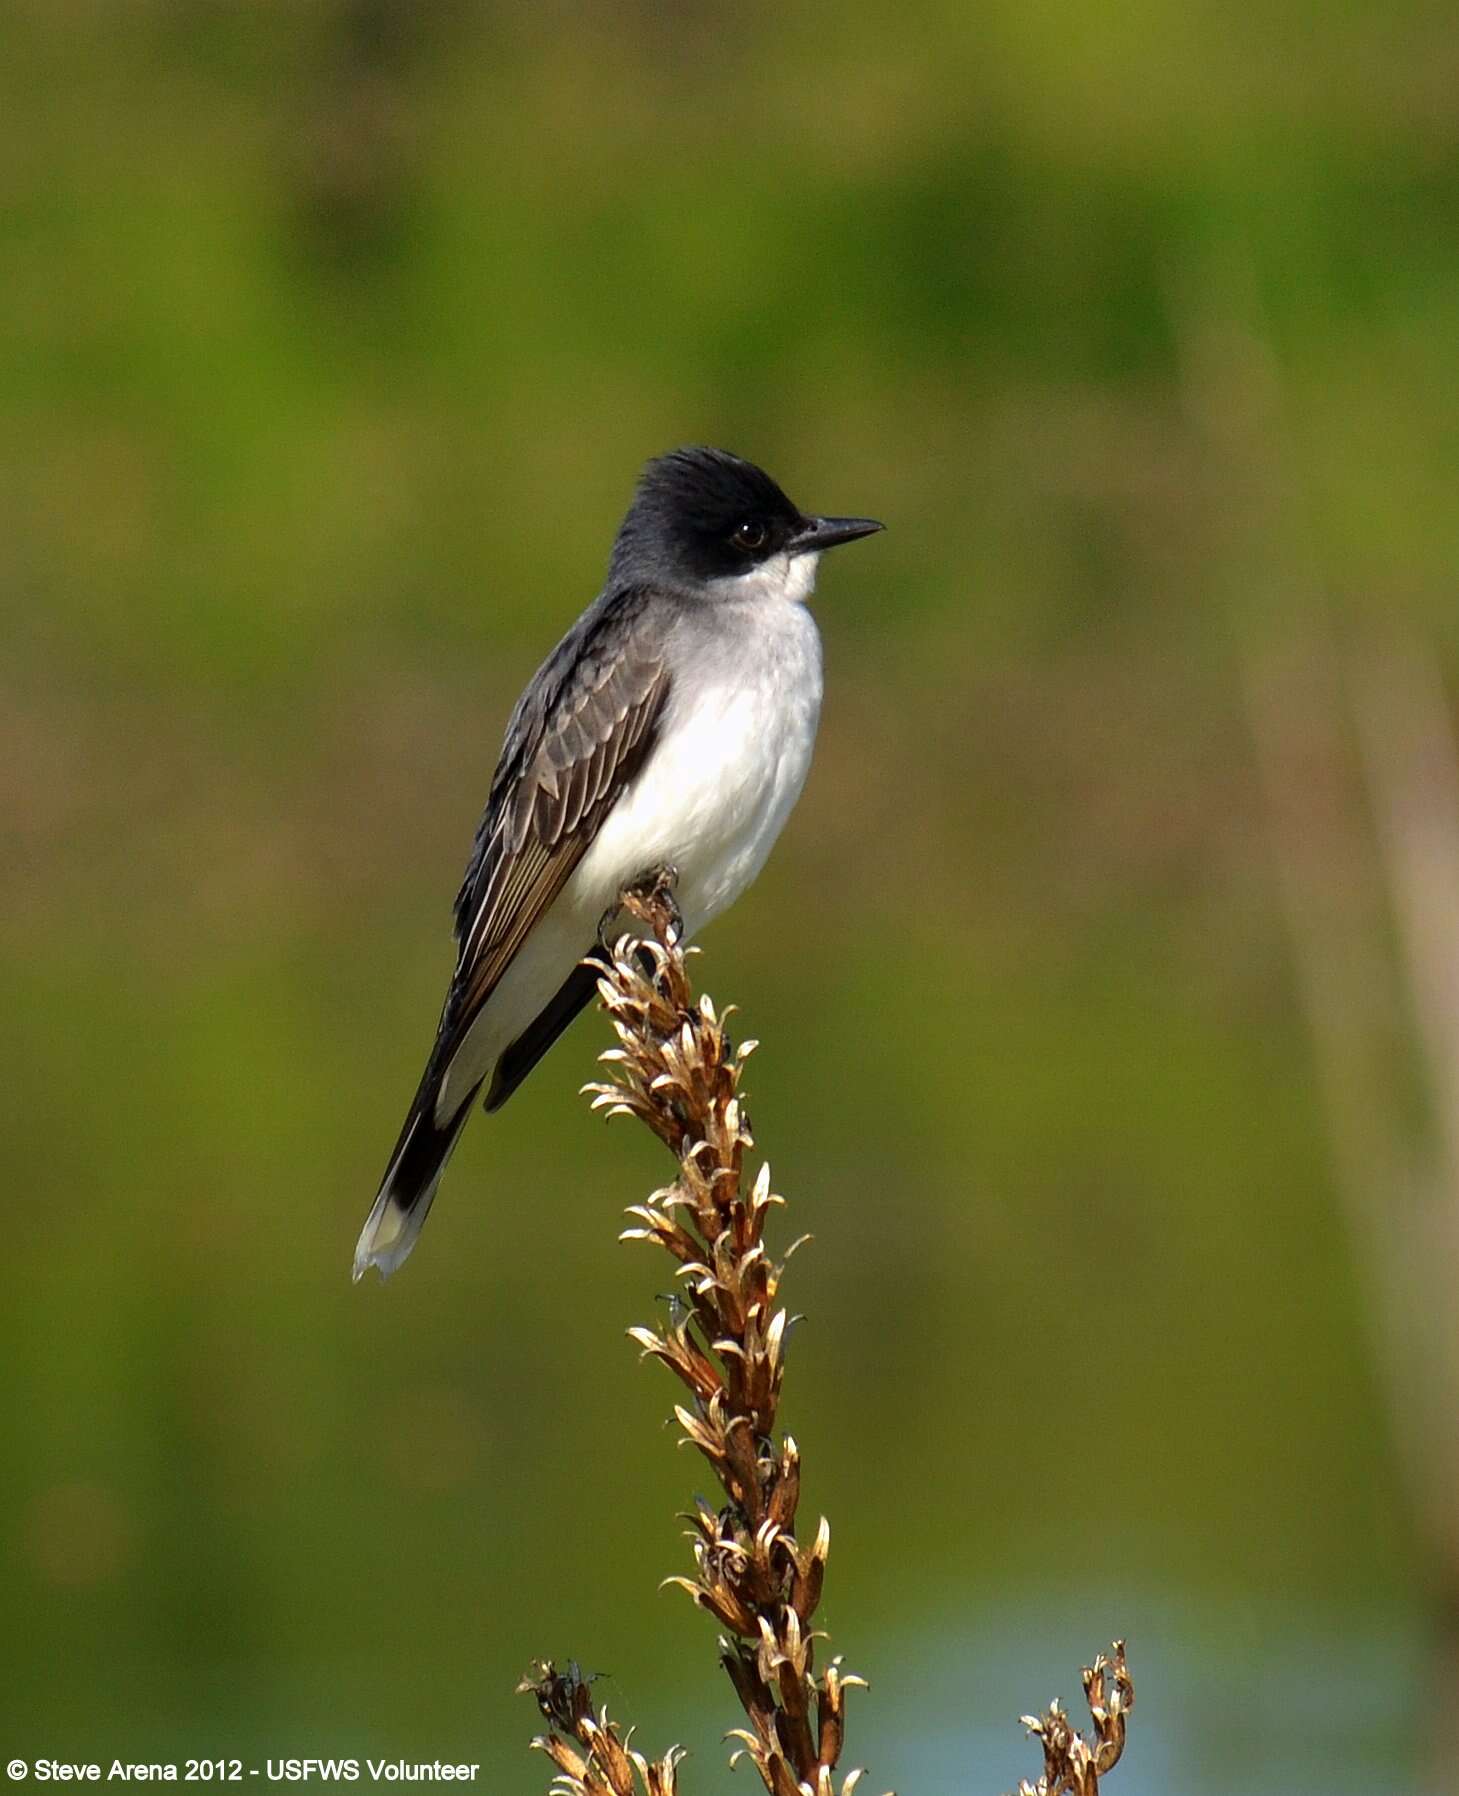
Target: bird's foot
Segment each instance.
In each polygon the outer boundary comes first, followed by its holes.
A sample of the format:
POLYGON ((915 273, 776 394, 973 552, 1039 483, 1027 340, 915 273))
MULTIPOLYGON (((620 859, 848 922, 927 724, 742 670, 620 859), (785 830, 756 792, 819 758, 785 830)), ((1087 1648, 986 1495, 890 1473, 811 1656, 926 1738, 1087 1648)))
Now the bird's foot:
POLYGON ((618 907, 602 919, 600 931, 609 925, 618 908, 624 909, 650 928, 666 946, 675 946, 682 941, 684 933, 683 918, 675 894, 679 870, 670 863, 660 863, 646 871, 622 890, 618 907))

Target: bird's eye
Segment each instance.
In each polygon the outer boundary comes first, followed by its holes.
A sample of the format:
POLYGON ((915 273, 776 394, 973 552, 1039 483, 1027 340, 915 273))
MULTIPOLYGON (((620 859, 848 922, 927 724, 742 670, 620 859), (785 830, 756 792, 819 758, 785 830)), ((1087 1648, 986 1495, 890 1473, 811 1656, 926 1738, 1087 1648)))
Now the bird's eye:
POLYGON ((767 528, 762 522, 750 520, 740 524, 733 533, 733 541, 736 547, 747 552, 754 552, 763 547, 767 539, 767 528))

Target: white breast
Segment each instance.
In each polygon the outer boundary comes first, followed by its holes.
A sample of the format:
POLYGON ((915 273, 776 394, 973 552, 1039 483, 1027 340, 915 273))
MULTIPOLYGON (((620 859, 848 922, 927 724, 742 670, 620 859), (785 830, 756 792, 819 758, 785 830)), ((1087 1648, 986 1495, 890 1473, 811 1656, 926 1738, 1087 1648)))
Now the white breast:
POLYGON ((573 965, 593 945, 600 920, 615 904, 624 886, 660 863, 678 868, 677 898, 689 933, 696 932, 733 902, 758 874, 800 793, 809 768, 822 698, 821 646, 815 622, 802 602, 814 580, 814 557, 804 556, 749 577, 696 617, 687 617, 673 648, 670 696, 652 751, 634 784, 618 799, 565 888, 512 961, 448 1071, 437 1098, 438 1115, 447 1115, 456 1092, 487 1074, 499 1053, 538 1015, 573 965))
POLYGON ((653 751, 638 779, 613 808, 570 885, 573 901, 602 911, 625 883, 659 861, 679 868, 678 900, 688 929, 695 932, 734 901, 757 875, 799 795, 809 768, 822 698, 821 648, 814 620, 802 603, 760 601, 733 620, 740 627, 700 644, 690 638, 653 751))

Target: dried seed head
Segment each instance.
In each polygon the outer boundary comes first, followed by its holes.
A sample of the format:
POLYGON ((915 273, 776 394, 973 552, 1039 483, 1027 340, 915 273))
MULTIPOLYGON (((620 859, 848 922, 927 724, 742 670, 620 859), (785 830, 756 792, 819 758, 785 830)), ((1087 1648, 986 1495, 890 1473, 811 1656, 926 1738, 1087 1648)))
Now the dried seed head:
POLYGON ((1093 1725, 1093 1743, 1074 1730, 1057 1698, 1043 1716, 1022 1716, 1022 1723, 1040 1743, 1044 1756, 1044 1773, 1036 1783, 1020 1782, 1018 1796, 1098 1796, 1100 1778, 1117 1764, 1124 1750, 1127 1717, 1134 1704, 1134 1688, 1126 1665, 1124 1641, 1116 1641, 1108 1658, 1101 1655, 1081 1673, 1093 1725))
MULTIPOLYGON (((686 1388, 687 1400, 674 1411, 685 1441, 702 1455, 724 1490, 726 1502, 717 1512, 701 1499, 688 1519, 696 1576, 667 1578, 722 1623, 719 1656, 750 1726, 728 1736, 739 1743, 731 1761, 748 1756, 769 1796, 852 1796, 862 1772, 836 1777, 845 1737, 845 1693, 864 1681, 844 1672, 838 1658, 817 1672, 813 1626, 828 1563, 830 1531, 823 1518, 808 1549, 795 1538, 801 1479, 799 1452, 792 1438, 775 1439, 791 1321, 778 1296, 785 1261, 809 1236, 800 1237, 777 1264, 764 1245, 765 1222, 784 1199, 772 1191, 768 1162, 745 1179, 754 1139, 740 1090, 741 1071, 757 1043, 732 1044, 725 1028, 733 1010, 693 993, 670 887, 658 876, 623 896, 623 908, 645 926, 644 938, 620 937, 597 987, 617 1042, 599 1057, 605 1076, 584 1088, 595 1111, 637 1117, 676 1157, 675 1181, 630 1210, 622 1239, 656 1243, 673 1257, 684 1294, 661 1327, 628 1330, 644 1356, 663 1361, 686 1388)), ((561 1796, 677 1796, 678 1749, 650 1764, 606 1717, 592 1714, 587 1682, 574 1664, 562 1675, 545 1663, 524 1680, 552 1730, 535 1744, 553 1759, 561 1796)), ((1045 1748, 1045 1776, 1025 1796, 1097 1796, 1098 1777, 1120 1757, 1133 1692, 1119 1644, 1084 1673, 1094 1743, 1075 1735, 1058 1705, 1026 1722, 1045 1748)))

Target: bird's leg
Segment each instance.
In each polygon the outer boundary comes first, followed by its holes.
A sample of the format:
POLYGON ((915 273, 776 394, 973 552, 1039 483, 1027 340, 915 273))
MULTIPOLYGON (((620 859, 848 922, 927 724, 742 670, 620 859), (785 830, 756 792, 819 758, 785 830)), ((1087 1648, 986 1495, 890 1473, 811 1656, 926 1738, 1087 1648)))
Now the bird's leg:
MULTIPOLYGON (((620 895, 620 906, 645 923, 657 933, 661 931, 671 945, 682 941, 684 931, 683 919, 675 894, 679 871, 670 863, 659 863, 636 878, 620 895)), ((603 927, 611 921, 611 915, 603 919, 603 927)))

